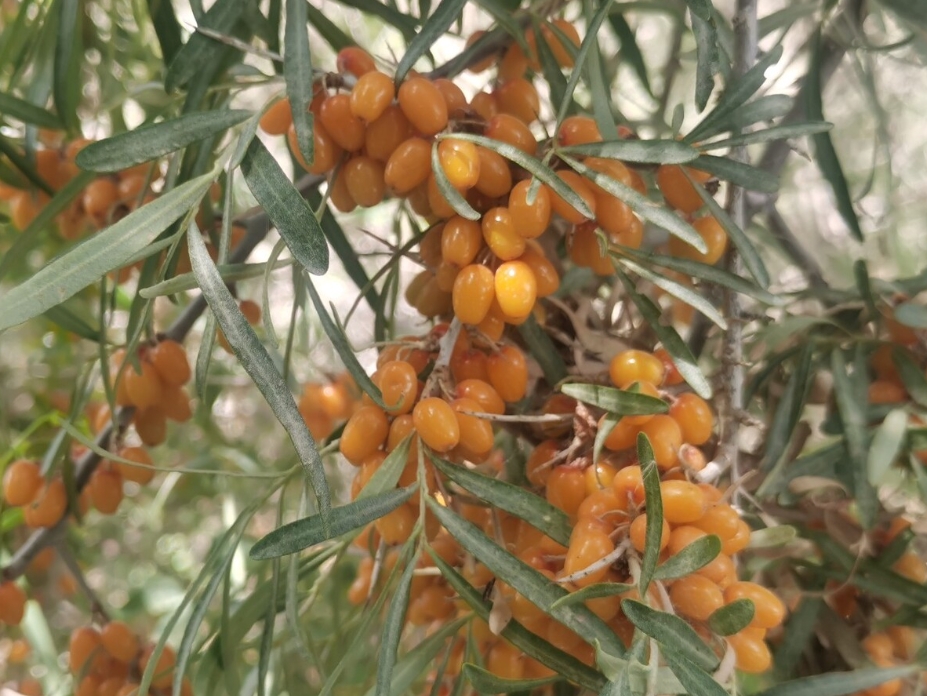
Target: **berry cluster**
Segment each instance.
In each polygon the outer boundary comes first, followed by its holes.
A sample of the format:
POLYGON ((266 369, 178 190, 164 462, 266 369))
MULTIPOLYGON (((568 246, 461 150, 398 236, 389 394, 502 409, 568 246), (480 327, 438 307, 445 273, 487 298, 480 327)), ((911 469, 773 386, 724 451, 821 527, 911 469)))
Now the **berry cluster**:
MULTIPOLYGON (((914 659, 918 651, 918 647, 923 641, 923 636, 918 636, 914 629, 908 626, 897 625, 889 627, 884 631, 873 632, 864 638, 862 642, 862 648, 871 662, 877 666, 885 668, 897 666, 909 662, 914 659)), ((885 682, 875 687, 857 692, 853 696, 895 696, 901 692, 904 684, 903 680, 899 678, 885 682)), ((923 679, 927 680, 927 675, 922 675, 923 679)))
POLYGON ((360 391, 348 373, 343 373, 327 383, 309 382, 305 384, 298 403, 298 408, 306 423, 311 434, 316 441, 321 441, 333 433, 338 424, 350 417, 361 406, 360 391))
MULTIPOLYGON (((133 696, 137 694, 141 676, 146 670, 154 652, 154 645, 145 645, 126 623, 116 620, 108 622, 99 629, 92 627, 82 627, 74 630, 70 635, 68 665, 75 678, 75 696, 133 696)), ((175 654, 170 647, 165 646, 156 664, 149 694, 156 696, 170 694, 174 676, 175 654)), ((184 678, 180 694, 187 696, 193 694, 191 682, 184 678)))

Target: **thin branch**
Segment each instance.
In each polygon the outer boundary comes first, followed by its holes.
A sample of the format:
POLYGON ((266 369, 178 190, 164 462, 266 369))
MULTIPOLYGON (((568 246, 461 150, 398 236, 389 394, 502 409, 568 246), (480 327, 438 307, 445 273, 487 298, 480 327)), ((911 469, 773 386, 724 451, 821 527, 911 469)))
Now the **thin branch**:
POLYGON ((100 619, 102 623, 108 623, 110 618, 103 604, 88 583, 75 557, 65 543, 61 540, 56 544, 59 557, 60 557, 68 569, 77 584, 90 603, 91 613, 96 615, 100 619))

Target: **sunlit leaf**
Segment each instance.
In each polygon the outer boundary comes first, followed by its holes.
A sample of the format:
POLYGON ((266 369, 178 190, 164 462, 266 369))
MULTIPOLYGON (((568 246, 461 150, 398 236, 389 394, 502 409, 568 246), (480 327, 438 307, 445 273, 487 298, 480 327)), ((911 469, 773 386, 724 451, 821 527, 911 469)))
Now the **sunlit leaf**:
POLYGON ((686 576, 706 566, 720 554, 722 547, 720 538, 715 535, 706 535, 693 541, 676 554, 657 567, 654 574, 654 580, 670 580, 686 576))
POLYGON ((612 413, 623 415, 647 415, 663 413, 667 413, 669 409, 668 403, 659 398, 650 396, 642 393, 594 384, 569 383, 561 385, 561 391, 565 394, 583 402, 591 404, 612 413))
POLYGON ((36 105, 8 93, 0 92, 0 114, 19 120, 25 123, 51 129, 60 129, 62 125, 58 116, 36 105))
POLYGON ((751 599, 741 598, 727 604, 714 611, 709 617, 708 622, 709 626, 714 633, 724 636, 733 635, 747 627, 755 615, 755 605, 751 599))
POLYGON ((713 669, 718 666, 719 659, 710 648, 687 622, 680 617, 653 609, 636 600, 626 599, 621 603, 625 616, 638 628, 666 648, 665 652, 674 652, 685 657, 695 664, 705 669, 713 669))
POLYGON ((435 41, 444 34, 459 15, 465 4, 465 0, 442 0, 433 14, 416 33, 395 70, 395 81, 399 84, 421 56, 430 50, 435 41))

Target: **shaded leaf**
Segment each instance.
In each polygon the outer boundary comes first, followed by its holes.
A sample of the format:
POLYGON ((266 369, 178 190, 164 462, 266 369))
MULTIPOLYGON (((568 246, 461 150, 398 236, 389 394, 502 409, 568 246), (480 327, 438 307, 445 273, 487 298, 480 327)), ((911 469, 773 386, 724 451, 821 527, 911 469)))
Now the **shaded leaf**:
POLYGON ((337 0, 340 4, 360 10, 364 13, 378 17, 388 24, 401 32, 406 40, 411 40, 415 34, 418 24, 416 19, 397 10, 392 3, 385 3, 378 0, 337 0))
MULTIPOLYGON (((722 546, 720 538, 715 535, 708 535, 696 539, 656 568, 653 579, 660 580, 670 580, 686 576, 706 566, 721 553, 722 546)), ((656 542, 659 549, 659 536, 656 542)))
POLYGON ((382 628, 380 649, 377 662, 377 671, 376 692, 377 696, 388 696, 391 692, 393 670, 396 664, 399 644, 404 626, 409 602, 411 585, 417 558, 417 554, 408 560, 395 590, 390 599, 387 615, 382 628))
MULTIPOLYGON (((715 669, 719 662, 718 658, 710 648, 687 622, 680 617, 653 609, 636 600, 626 599, 621 602, 623 613, 636 627, 666 648, 663 652, 665 656, 671 652, 685 657, 694 664, 706 669, 715 669)), ((681 675, 677 674, 684 685, 686 684, 681 675)))
POLYGON ((728 325, 720 310, 713 305, 710 301, 698 293, 691 287, 661 274, 654 272, 643 266, 624 258, 617 256, 618 261, 642 278, 649 281, 669 294, 703 314, 706 318, 723 330, 727 329, 728 325))
POLYGON ((265 560, 292 554, 364 526, 369 523, 384 516, 409 501, 416 489, 416 484, 406 488, 389 490, 378 494, 356 500, 351 503, 332 509, 329 516, 329 528, 326 532, 321 516, 317 514, 286 524, 265 535, 250 549, 249 556, 254 560, 265 560))
POLYGON ((62 127, 59 117, 49 111, 17 97, 11 94, 0 92, 0 114, 19 120, 27 124, 35 125, 39 127, 57 130, 62 127))
POLYGON ((872 440, 867 459, 867 468, 870 483, 876 487, 882 485, 886 476, 891 469, 903 446, 908 424, 908 416, 904 408, 897 408, 890 411, 876 431, 872 440))
POLYGON ((717 30, 714 19, 710 14, 706 17, 700 17, 693 10, 690 14, 692 28, 696 42, 696 56, 697 60, 695 94, 696 105, 699 111, 703 111, 707 105, 715 86, 714 76, 719 70, 720 57, 717 30))
POLYGON ((309 109, 313 96, 314 82, 310 49, 307 28, 307 12, 308 2, 304 0, 286 0, 286 19, 284 29, 284 78, 299 150, 305 161, 310 163, 314 161, 313 117, 309 109))
POLYGON ((207 251, 201 235, 194 223, 187 235, 191 265, 208 303, 232 350, 263 396, 279 421, 287 431, 317 497, 323 525, 327 525, 331 509, 331 499, 322 461, 315 443, 300 413, 285 381, 239 308, 238 304, 224 283, 207 251))
POLYGON ((138 164, 152 160, 222 132, 242 122, 252 115, 248 110, 221 110, 216 111, 189 113, 170 120, 144 125, 132 130, 88 145, 79 152, 75 160, 76 164, 83 169, 96 172, 117 172, 138 164))
POLYGON ((886 668, 864 668, 849 672, 837 672, 807 677, 780 683, 757 694, 757 696, 840 696, 871 688, 895 678, 901 678, 916 671, 918 667, 914 665, 909 666, 886 668))
POLYGON ((677 649, 678 643, 669 647, 662 653, 670 668, 687 690, 689 694, 694 694, 700 696, 727 696, 728 691, 717 682, 708 672, 677 649))
POLYGON ((521 487, 471 471, 461 465, 456 465, 432 454, 431 460, 435 467, 448 478, 495 508, 505 511, 527 522, 562 545, 568 546, 573 526, 566 514, 540 497, 521 487))
POLYGON ((454 209, 457 214, 466 219, 475 221, 481 219, 481 213, 477 212, 467 201, 464 197, 449 181, 438 154, 438 140, 432 144, 431 158, 432 172, 435 177, 435 181, 439 191, 448 204, 454 209))
POLYGON ((668 413, 669 405, 660 398, 650 396, 642 393, 594 384, 568 383, 562 385, 560 389, 563 393, 576 399, 596 406, 614 414, 623 415, 646 415, 668 413))
POLYGON ((175 14, 170 0, 145 0, 161 50, 164 66, 169 66, 183 45, 180 24, 175 14))
POLYGON ((207 191, 214 177, 211 173, 181 185, 132 213, 108 228, 88 238, 47 264, 27 280, 3 294, 0 306, 0 331, 21 323, 64 301, 109 272, 125 265, 127 260, 150 243, 166 228, 195 206, 207 191))
POLYGON ((892 359, 897 369, 905 388, 913 400, 922 406, 927 407, 927 377, 924 372, 912 358, 908 352, 896 345, 892 351, 892 359))
POLYGON ((586 602, 587 600, 624 594, 635 589, 635 584, 605 582, 592 584, 570 593, 555 602, 551 607, 556 607, 567 606, 586 602))
POLYGON ((747 133, 709 143, 700 144, 700 150, 705 151, 733 148, 778 140, 788 139, 827 132, 833 128, 833 124, 828 122, 813 122, 809 123, 781 125, 747 133))
POLYGON ((308 204, 284 173, 279 165, 260 140, 256 139, 251 142, 242 163, 241 170, 248 185, 258 202, 262 205, 295 258, 310 274, 321 275, 327 271, 329 263, 329 250, 318 221, 308 204))
POLYGON ((402 82, 406 75, 421 56, 428 52, 436 40, 444 35, 446 31, 459 15, 463 7, 466 3, 465 0, 442 0, 431 17, 421 27, 410 42, 404 55, 400 60, 395 72, 395 80, 397 84, 402 82))
POLYGON ((480 694, 514 693, 527 691, 557 682, 559 677, 536 679, 525 679, 517 680, 503 679, 490 672, 471 663, 465 663, 462 669, 462 675, 480 694))
MULTIPOLYGON (((585 34, 574 59, 574 66, 566 85, 564 93, 564 100, 560 103, 557 114, 557 128, 562 123, 570 107, 576 87, 583 73, 583 69, 587 64, 591 52, 598 53, 597 42, 597 33, 609 9, 609 4, 603 4, 589 20, 585 34)), ((590 70, 587 74, 587 79, 597 80, 593 92, 594 109, 601 101, 600 97, 605 87, 601 84, 601 73, 591 74, 595 70, 590 70)), ((614 132, 614 123, 609 109, 607 116, 603 115, 605 119, 611 121, 611 125, 601 132, 606 133, 614 132)), ((561 45, 566 46, 571 42, 561 40, 561 45)), ((601 131, 603 124, 598 123, 601 131)), ((599 120, 598 113, 595 119, 599 120)), ((520 35, 520 31, 515 34, 520 35)))
POLYGON ((812 375, 811 371, 814 348, 811 343, 806 343, 803 347, 777 406, 768 434, 765 449, 765 454, 760 466, 764 470, 769 470, 777 464, 787 449, 793 433, 800 420, 811 384, 812 375))
MULTIPOLYGON (((790 612, 784 627, 784 636, 774 653, 773 665, 776 676, 782 678, 790 676, 798 665, 810 640, 813 636, 818 623, 818 617, 821 610, 825 605, 823 598, 804 593, 797 608, 790 612)), ((824 588, 822 584, 818 591, 824 588)))
POLYGON ((709 616, 708 623, 709 627, 714 633, 724 636, 734 635, 749 625, 755 614, 755 606, 752 600, 741 597, 717 609, 709 616))
POLYGON ((57 38, 54 53, 53 94, 56 110, 69 129, 77 128, 77 109, 81 89, 80 70, 83 59, 83 43, 82 39, 83 15, 80 0, 60 0, 52 6, 57 10, 57 38))
POLYGON ((354 41, 335 24, 321 11, 313 5, 307 3, 306 10, 309 22, 318 32, 321 36, 332 48, 336 53, 342 49, 349 46, 354 45, 354 41))
POLYGON ((565 147, 558 149, 567 155, 600 157, 638 163, 669 164, 679 164, 693 161, 699 157, 699 151, 687 143, 675 140, 608 140, 565 147))
POLYGON ((641 560, 638 584, 640 595, 646 597, 649 585, 655 574, 660 552, 664 520, 662 495, 660 485, 660 474, 656 464, 651 443, 647 435, 643 433, 637 433, 637 449, 638 459, 642 474, 646 508, 645 549, 641 560))
POLYGON ((620 50, 625 62, 632 68, 646 91, 652 96, 653 92, 650 83, 646 65, 640 48, 637 43, 635 34, 622 14, 613 11, 608 14, 608 20, 620 43, 620 50))
MULTIPOLYGON (((194 32, 183 46, 178 50, 167 71, 165 78, 165 91, 170 92, 189 83, 195 76, 203 74, 203 66, 213 61, 225 49, 226 45, 200 32, 194 32)), ((213 4, 198 22, 199 26, 209 29, 214 33, 230 35, 247 5, 247 0, 225 0, 213 4)))
POLYGON ((721 179, 751 190, 767 193, 775 193, 779 187, 779 180, 777 175, 741 162, 726 158, 709 155, 702 155, 692 164, 695 168, 708 172, 721 179))
POLYGON ((560 355, 547 332, 539 326, 535 317, 532 313, 527 319, 518 326, 518 330, 525 342, 531 355, 538 363, 549 385, 554 386, 567 377, 567 369, 560 355))

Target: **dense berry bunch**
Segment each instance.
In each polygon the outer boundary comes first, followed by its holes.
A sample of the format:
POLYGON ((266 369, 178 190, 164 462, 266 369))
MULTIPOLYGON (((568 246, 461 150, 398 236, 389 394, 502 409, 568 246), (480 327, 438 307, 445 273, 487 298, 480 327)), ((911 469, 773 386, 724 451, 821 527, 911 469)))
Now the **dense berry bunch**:
POLYGON ((338 425, 350 417, 361 405, 360 391, 348 373, 343 373, 327 383, 309 382, 305 384, 298 403, 298 408, 312 435, 318 441, 323 440, 333 433, 338 425))

